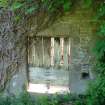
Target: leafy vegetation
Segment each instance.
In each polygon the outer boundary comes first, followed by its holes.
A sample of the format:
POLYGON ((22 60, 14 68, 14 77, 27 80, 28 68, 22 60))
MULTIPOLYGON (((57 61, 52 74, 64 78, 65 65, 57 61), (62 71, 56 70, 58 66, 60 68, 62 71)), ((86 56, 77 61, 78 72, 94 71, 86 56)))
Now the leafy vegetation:
POLYGON ((93 0, 83 0, 83 7, 86 8, 90 8, 92 5, 93 4, 93 0))
POLYGON ((79 0, 81 1, 74 0, 12 0, 14 1, 9 0, 10 1, 11 1, 9 4, 8 0, 2 0, 0 0, 0 6, 2 7, 6 7, 11 8, 14 12, 18 12, 16 11, 21 10, 21 12, 22 12, 26 15, 32 14, 41 11, 39 10, 43 10, 50 14, 52 14, 58 12, 66 12, 70 11, 73 6, 73 4, 76 4, 76 2, 80 2, 82 1, 83 2, 83 6, 86 7, 90 7, 92 5, 93 1, 94 0, 79 0))
POLYGON ((95 79, 94 83, 92 82, 88 92, 89 95, 87 99, 87 105, 104 105, 105 103, 105 5, 104 1, 102 2, 98 5, 97 11, 96 14, 97 12, 96 16, 97 22, 101 22, 98 25, 97 30, 95 34, 97 37, 96 44, 94 50, 95 57, 97 62, 96 64, 96 68, 95 71, 96 71, 98 75, 96 81, 95 79))
POLYGON ((23 92, 22 94, 16 97, 4 97, 0 96, 0 105, 63 105, 67 104, 70 105, 68 104, 77 105, 86 105, 82 103, 85 102, 80 100, 84 100, 84 97, 79 97, 76 95, 67 94, 63 95, 59 95, 57 94, 53 95, 49 95, 41 96, 42 95, 38 96, 33 96, 33 97, 29 94, 27 92, 23 92), (81 102, 81 104, 76 104, 80 102, 81 102))
POLYGON ((63 9, 65 11, 69 11, 70 9, 71 3, 72 5, 71 0, 40 0, 36 2, 37 1, 31 0, 24 0, 20 1, 18 0, 14 0, 16 1, 12 3, 12 7, 13 6, 16 8, 12 8, 15 12, 16 9, 20 9, 20 7, 24 8, 24 12, 26 13, 30 13, 29 14, 34 12, 39 9, 43 9, 47 11, 48 12, 52 13, 55 12, 60 9, 60 10, 63 9), (27 12, 28 11, 30 12, 27 12))
POLYGON ((32 99, 28 93, 26 92, 22 93, 20 96, 16 97, 2 97, 1 95, 0 100, 0 105, 36 105, 34 100, 32 100, 32 99))
POLYGON ((23 19, 21 18, 27 18, 29 16, 33 16, 33 14, 37 14, 41 12, 42 11, 43 11, 49 15, 50 16, 52 17, 54 16, 54 17, 56 17, 55 15, 62 14, 66 12, 70 12, 75 4, 82 1, 83 3, 83 7, 85 8, 89 8, 92 4, 94 0, 79 0, 81 1, 75 0, 0 0, 0 7, 5 8, 7 8, 11 10, 15 13, 15 15, 14 19, 18 22, 20 22, 18 21, 23 19))
POLYGON ((6 8, 8 5, 8 0, 0 0, 0 8, 6 8))
POLYGON ((104 105, 105 103, 105 77, 100 77, 102 78, 98 77, 94 82, 94 83, 91 84, 89 90, 88 89, 88 94, 89 94, 87 98, 87 105, 104 105))

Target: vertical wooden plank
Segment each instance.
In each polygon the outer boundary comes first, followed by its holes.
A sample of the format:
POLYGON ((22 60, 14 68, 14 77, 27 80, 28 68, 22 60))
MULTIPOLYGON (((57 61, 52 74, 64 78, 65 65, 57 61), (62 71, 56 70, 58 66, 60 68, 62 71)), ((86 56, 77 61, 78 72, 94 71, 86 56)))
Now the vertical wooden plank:
POLYGON ((35 63, 36 58, 36 56, 35 58, 36 52, 35 43, 33 43, 33 62, 34 66, 36 62, 35 63))
POLYGON ((34 67, 36 63, 36 51, 35 40, 33 40, 32 43, 31 53, 30 56, 32 57, 31 62, 31 63, 34 67))
POLYGON ((42 39, 42 67, 44 64, 44 47, 43 36, 42 39))
POLYGON ((36 46, 34 42, 34 66, 36 63, 36 46))
POLYGON ((34 46, 32 44, 32 66, 34 63, 34 46))
POLYGON ((64 38, 60 38, 60 44, 61 52, 61 56, 60 65, 63 65, 64 63, 64 38))
POLYGON ((69 37, 68 48, 68 66, 71 62, 71 39, 69 37))
POLYGON ((30 52, 31 50, 30 55, 30 63, 33 64, 33 44, 31 42, 31 45, 30 52))
POLYGON ((51 66, 54 66, 54 37, 51 37, 51 66))
POLYGON ((26 55, 26 85, 28 88, 29 84, 29 70, 30 58, 30 54, 29 47, 30 47, 29 43, 30 39, 28 35, 27 34, 26 41, 27 41, 26 48, 26 52, 27 50, 26 55))
POLYGON ((70 68, 71 64, 70 66, 71 62, 71 38, 69 38, 68 43, 68 65, 69 77, 69 91, 71 91, 71 72, 72 72, 70 68))
POLYGON ((28 35, 27 38, 27 55, 28 59, 27 57, 28 61, 27 59, 27 64, 30 64, 30 57, 29 44, 29 40, 30 42, 28 35))

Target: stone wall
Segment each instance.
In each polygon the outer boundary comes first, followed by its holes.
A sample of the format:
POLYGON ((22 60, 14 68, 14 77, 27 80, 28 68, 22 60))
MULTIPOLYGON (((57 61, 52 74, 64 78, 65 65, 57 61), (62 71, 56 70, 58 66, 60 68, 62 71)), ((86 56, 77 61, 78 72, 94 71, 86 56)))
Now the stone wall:
MULTIPOLYGON (((93 36, 94 38, 93 27, 96 24, 91 20, 92 12, 86 11, 88 12, 79 10, 75 12, 71 14, 66 14, 62 17, 55 21, 54 24, 43 30, 42 30, 36 34, 31 34, 31 35, 39 37, 54 37, 59 39, 61 37, 66 37, 71 39, 71 61, 69 65, 69 83, 70 91, 73 93, 83 93, 86 91, 88 84, 88 82, 94 79, 95 77, 94 73, 92 71, 93 62, 93 58, 91 50, 93 45, 94 45, 93 36)), ((49 42, 46 47, 44 44, 44 46, 45 48, 51 44, 49 42)), ((59 50, 59 46, 54 45, 57 47, 56 50, 59 50)), ((45 57, 46 60, 51 59, 46 57, 45 57)), ((36 50, 38 51, 36 52, 41 52, 41 49, 40 51, 36 50)), ((65 69, 63 68, 63 70, 67 70, 65 69)), ((34 26, 33 29, 34 31, 34 26)), ((32 50, 34 49, 29 49, 32 50)), ((37 62, 37 57, 36 60, 37 62)), ((40 47, 39 45, 38 47, 40 47)), ((67 47, 66 45, 65 47, 67 47)), ((35 65, 34 67, 36 67, 35 65)), ((40 41, 41 43, 41 40, 40 41)))
MULTIPOLYGON (((92 61, 92 56, 90 52, 90 48, 89 43, 91 43, 91 37, 88 36, 84 37, 79 37, 75 38, 71 37, 66 37, 64 41, 64 63, 61 67, 60 62, 61 58, 60 60, 61 53, 60 44, 59 39, 60 41, 60 37, 55 37, 54 48, 54 63, 53 70, 51 70, 51 63, 50 65, 51 59, 50 53, 51 47, 51 37, 47 37, 47 44, 43 44, 43 48, 42 49, 42 37, 38 37, 38 36, 32 41, 31 39, 31 46, 29 50, 29 65, 30 63, 29 72, 30 72, 29 74, 30 82, 36 84, 40 84, 42 83, 47 84, 47 81, 49 80, 50 85, 59 85, 59 83, 60 83, 64 84, 61 86, 68 86, 69 84, 70 92, 75 93, 83 93, 85 92, 87 88, 88 82, 95 78, 94 77, 93 75, 94 75, 91 70, 92 70, 92 64, 91 59, 92 61), (67 49, 68 44, 69 44, 67 39, 71 39, 71 50, 70 57, 69 59, 68 57, 68 53, 67 49), (59 75, 60 79, 56 76, 55 72, 59 72, 59 75), (64 72, 67 74, 63 76, 65 77, 62 77, 62 71, 64 72), (44 54, 42 50, 44 47, 44 54), (70 63, 68 63, 68 60, 70 59, 70 63), (44 63, 43 60, 43 55, 44 57, 44 63), (69 78, 69 80, 64 78, 69 78), (65 80, 65 83, 62 81, 65 80), (38 39, 38 41, 35 40, 38 39), (49 74, 46 73, 49 72, 49 74), (46 80, 47 77, 48 80, 46 80), (40 42, 39 44, 37 43, 40 42), (57 84, 52 84, 55 83, 57 84), (61 72, 61 68, 62 70, 61 72), (46 53, 47 52, 49 53, 46 53), (70 75, 67 75, 68 74, 70 75)), ((46 37, 46 35, 43 39, 45 42, 46 37)), ((79 35, 79 31, 77 30, 78 35, 79 35)), ((85 33, 87 33, 86 30, 85 33)))

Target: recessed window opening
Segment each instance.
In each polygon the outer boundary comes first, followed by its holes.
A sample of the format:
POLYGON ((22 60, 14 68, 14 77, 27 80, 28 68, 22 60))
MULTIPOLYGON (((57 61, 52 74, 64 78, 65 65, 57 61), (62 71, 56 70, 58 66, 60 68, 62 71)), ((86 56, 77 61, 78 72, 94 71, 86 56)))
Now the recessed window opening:
POLYGON ((56 37, 58 38, 52 37, 35 37, 37 38, 33 40, 31 46, 29 53, 29 65, 34 65, 29 67, 29 86, 27 90, 28 92, 41 93, 47 93, 51 94, 58 93, 63 93, 70 92, 69 87, 69 72, 66 68, 67 68, 68 68, 69 62, 68 62, 70 58, 67 57, 70 57, 70 43, 69 41, 71 40, 66 40, 67 38, 66 39, 62 37, 56 37), (60 65, 60 69, 59 67, 60 65), (67 67, 65 68, 63 67, 67 67))
POLYGON ((85 73, 85 72, 81 74, 82 79, 88 79, 89 77, 89 73, 85 73))

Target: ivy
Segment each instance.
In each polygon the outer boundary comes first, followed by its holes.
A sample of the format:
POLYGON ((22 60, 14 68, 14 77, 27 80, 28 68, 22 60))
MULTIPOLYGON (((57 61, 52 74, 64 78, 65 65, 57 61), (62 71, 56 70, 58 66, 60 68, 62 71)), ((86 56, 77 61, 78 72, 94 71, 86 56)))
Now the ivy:
POLYGON ((91 87, 90 87, 88 92, 89 96, 87 100, 87 105, 104 105, 105 103, 105 3, 101 1, 101 2, 98 7, 96 13, 96 22, 99 21, 100 21, 100 23, 97 28, 98 31, 94 34, 99 38, 97 38, 94 50, 94 54, 97 62, 96 61, 96 65, 95 70, 98 75, 97 77, 99 77, 94 81, 95 82, 91 84, 91 87))
POLYGON ((72 5, 72 1, 70 0, 38 0, 37 2, 33 0, 21 0, 23 1, 19 0, 14 0, 14 1, 11 6, 12 10, 15 11, 21 9, 22 9, 24 13, 28 15, 28 14, 32 14, 37 11, 39 11, 37 10, 43 8, 46 12, 52 14, 50 13, 55 13, 59 11, 61 12, 62 9, 65 13, 66 12, 70 11, 72 5), (23 9, 24 8, 26 9, 23 9))
POLYGON ((99 36, 103 38, 105 38, 105 22, 103 22, 99 27, 97 34, 99 36))
POLYGON ((86 8, 90 8, 92 5, 93 4, 93 0, 83 0, 83 7, 86 8))
POLYGON ((18 9, 19 9, 24 6, 23 5, 23 4, 19 2, 14 2, 11 7, 12 10, 15 11, 18 9))
POLYGON ((97 59, 100 60, 104 58, 105 58, 104 55, 105 57, 105 40, 97 40, 95 49, 94 50, 95 54, 97 59))
MULTIPOLYGON (((76 2, 80 2, 83 1, 83 7, 90 8, 88 7, 92 6, 92 4, 94 0, 79 0, 81 1, 73 0, 13 0, 10 6, 10 3, 9 6, 16 14, 19 14, 20 12, 17 13, 18 10, 21 10, 22 14, 25 14, 25 16, 28 15, 30 15, 37 12, 38 11, 42 9, 44 10, 49 14, 59 13, 63 12, 67 12, 71 11, 72 6, 73 8, 74 1, 76 5, 76 2)), ((7 6, 8 0, 0 0, 2 7, 3 5, 7 6)))
POLYGON ((59 10, 63 9, 64 12, 66 12, 70 10, 72 2, 70 1, 72 0, 51 0, 53 1, 49 0, 42 0, 42 4, 43 4, 45 8, 46 6, 47 11, 53 13, 51 12, 55 12, 59 10))
POLYGON ((99 19, 103 20, 101 19, 105 19, 105 3, 101 3, 97 9, 96 13, 97 11, 96 15, 96 19, 98 22, 99 19))
MULTIPOLYGON (((103 64, 105 63, 105 3, 103 2, 102 1, 99 5, 98 7, 97 5, 96 18, 96 22, 99 21, 100 21, 100 23, 97 28, 97 30, 95 34, 98 38, 96 41, 95 47, 94 50, 95 57, 98 61, 98 65, 103 64)), ((103 67, 102 65, 101 69, 102 71, 102 67, 103 67)))
POLYGON ((72 5, 72 2, 68 1, 67 1, 63 4, 63 8, 65 12, 69 11, 72 5))
POLYGON ((25 12, 26 16, 28 14, 32 14, 36 9, 37 11, 37 6, 35 7, 36 6, 28 8, 27 8, 25 12))
POLYGON ((6 8, 8 5, 8 0, 0 0, 0 7, 6 8))

